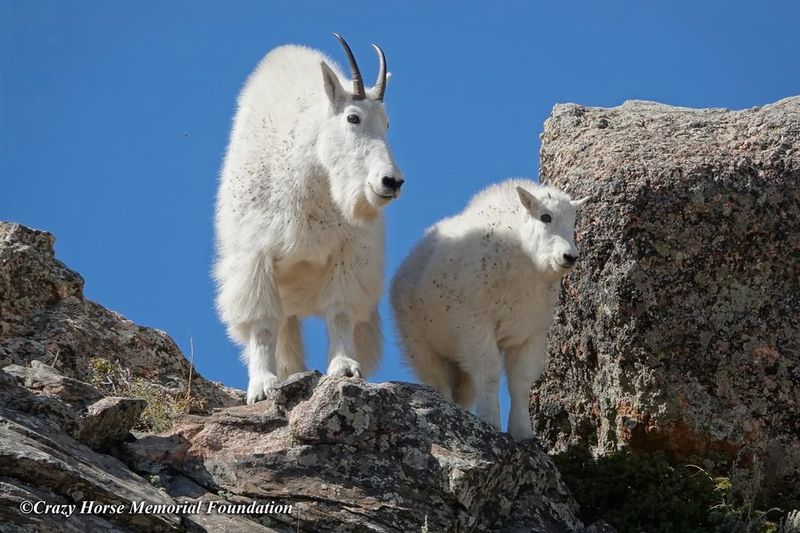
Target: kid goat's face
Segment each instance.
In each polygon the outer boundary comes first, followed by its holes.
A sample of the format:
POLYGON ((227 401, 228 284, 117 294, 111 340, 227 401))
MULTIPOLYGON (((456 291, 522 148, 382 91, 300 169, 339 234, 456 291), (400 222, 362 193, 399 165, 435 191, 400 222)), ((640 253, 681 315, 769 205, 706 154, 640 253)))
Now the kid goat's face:
POLYGON ((544 272, 551 272, 556 275, 564 275, 575 265, 579 257, 579 251, 573 239, 577 208, 584 203, 586 198, 578 201, 552 197, 548 195, 537 197, 519 186, 517 190, 522 205, 526 212, 526 220, 522 227, 522 240, 524 248, 538 269, 544 272))

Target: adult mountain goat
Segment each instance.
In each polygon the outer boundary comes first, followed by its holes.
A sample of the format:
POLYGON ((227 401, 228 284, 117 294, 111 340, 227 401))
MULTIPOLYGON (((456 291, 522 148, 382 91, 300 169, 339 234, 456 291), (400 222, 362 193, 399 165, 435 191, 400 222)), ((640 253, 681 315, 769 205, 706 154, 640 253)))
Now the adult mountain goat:
POLYGON ((360 376, 375 370, 380 358, 381 338, 377 304, 382 291, 384 232, 382 208, 399 195, 403 179, 387 142, 388 120, 383 101, 387 81, 386 58, 378 46, 379 72, 375 86, 366 90, 355 58, 346 42, 335 33, 346 54, 352 75, 351 83, 331 60, 318 51, 302 46, 281 46, 268 53, 248 79, 241 93, 219 185, 216 214, 217 257, 213 273, 218 285, 217 308, 232 338, 242 346, 249 373, 248 404, 264 398, 268 390, 289 374, 305 369, 299 317, 318 314, 325 318, 329 336, 329 375, 360 376))
POLYGON ((477 195, 461 214, 441 221, 429 229, 400 267, 393 281, 391 296, 398 329, 409 362, 422 381, 437 388, 444 396, 470 410, 475 404, 476 414, 499 430, 500 420, 498 392, 502 353, 507 374, 511 403, 508 429, 515 439, 533 437, 528 411, 529 389, 543 371, 546 353, 546 336, 552 322, 561 278, 578 260, 578 251, 572 237, 577 209, 585 200, 573 201, 563 192, 526 180, 512 179, 490 187, 477 195))

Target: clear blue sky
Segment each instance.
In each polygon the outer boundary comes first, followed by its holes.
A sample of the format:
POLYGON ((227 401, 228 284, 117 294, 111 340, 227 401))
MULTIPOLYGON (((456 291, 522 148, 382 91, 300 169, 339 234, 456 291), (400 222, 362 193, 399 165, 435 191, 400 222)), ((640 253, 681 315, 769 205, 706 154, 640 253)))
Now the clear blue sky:
MULTIPOLYGON (((55 233, 59 258, 85 276, 87 296, 141 324, 166 330, 188 354, 189 336, 194 338, 196 365, 205 376, 244 389, 247 375, 215 314, 209 273, 212 256, 212 217, 217 177, 238 90, 251 69, 268 50, 285 42, 312 45, 344 61, 331 31, 341 32, 351 44, 369 81, 375 76, 376 62, 370 41, 384 47, 393 76, 386 96, 392 124, 390 140, 408 181, 402 199, 388 207, 387 279, 428 225, 460 210, 476 191, 504 177, 538 174, 539 132, 553 105, 559 101, 611 107, 629 99, 649 99, 683 106, 745 108, 800 93, 800 1, 547 2, 440 2, 162 1, 0 0, 0 217, 55 233)), ((400 361, 388 307, 384 301, 385 356, 376 380, 413 380, 400 361)), ((305 328, 310 367, 325 369, 325 333, 317 321, 305 328)))

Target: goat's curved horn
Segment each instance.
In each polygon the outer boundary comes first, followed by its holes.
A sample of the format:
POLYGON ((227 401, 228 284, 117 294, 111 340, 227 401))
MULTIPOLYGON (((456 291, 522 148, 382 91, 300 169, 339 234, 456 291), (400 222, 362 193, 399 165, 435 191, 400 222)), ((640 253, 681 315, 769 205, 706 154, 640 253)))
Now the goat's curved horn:
POLYGON ((387 68, 385 54, 379 46, 373 43, 372 45, 378 54, 379 60, 379 68, 378 75, 375 86, 376 92, 376 97, 378 101, 383 101, 386 88, 387 76, 387 68))
POLYGON ((351 74, 353 82, 353 100, 362 100, 366 98, 366 95, 363 82, 360 71, 355 58, 348 44, 339 34, 334 32, 333 35, 338 39, 346 54, 351 71, 351 74))

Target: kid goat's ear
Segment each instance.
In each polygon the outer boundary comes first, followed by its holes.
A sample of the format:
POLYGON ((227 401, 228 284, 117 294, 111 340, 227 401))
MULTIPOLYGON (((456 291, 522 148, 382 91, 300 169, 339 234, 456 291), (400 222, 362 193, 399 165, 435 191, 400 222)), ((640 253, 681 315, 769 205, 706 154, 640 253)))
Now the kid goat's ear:
POLYGON ((538 200, 528 191, 517 185, 516 190, 519 196, 521 204, 530 212, 532 212, 533 208, 538 204, 538 200))
POLYGON ((331 105, 336 106, 344 100, 346 94, 343 87, 341 85, 337 75, 325 61, 321 61, 320 63, 325 91, 331 105))
POLYGON ((570 203, 573 207, 577 208, 581 206, 589 200, 591 198, 588 196, 577 200, 571 200, 570 203))

